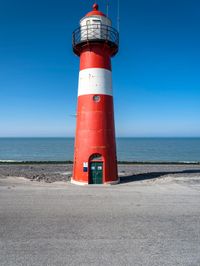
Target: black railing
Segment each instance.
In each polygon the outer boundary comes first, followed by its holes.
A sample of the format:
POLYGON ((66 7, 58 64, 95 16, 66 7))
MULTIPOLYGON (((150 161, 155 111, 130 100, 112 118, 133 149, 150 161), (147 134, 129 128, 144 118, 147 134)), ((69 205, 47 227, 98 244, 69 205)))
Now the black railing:
POLYGON ((73 47, 75 51, 82 43, 88 42, 101 41, 108 42, 110 46, 111 46, 116 49, 116 53, 117 52, 119 44, 119 35, 117 31, 113 28, 109 26, 100 24, 90 24, 92 25, 82 26, 80 27, 73 32, 73 47))

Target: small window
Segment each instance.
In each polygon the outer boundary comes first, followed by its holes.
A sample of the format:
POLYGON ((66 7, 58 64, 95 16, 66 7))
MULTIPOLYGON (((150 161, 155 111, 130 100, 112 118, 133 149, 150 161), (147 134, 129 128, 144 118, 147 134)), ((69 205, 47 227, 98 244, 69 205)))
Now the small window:
POLYGON ((95 102, 99 102, 100 100, 100 96, 98 95, 94 95, 93 98, 94 103, 95 102))
POLYGON ((101 25, 101 20, 93 20, 93 27, 99 29, 101 25))
POLYGON ((101 24, 101 20, 99 20, 93 19, 93 23, 96 24, 100 25, 101 24))
POLYGON ((90 20, 87 20, 86 23, 87 26, 90 25, 90 20))

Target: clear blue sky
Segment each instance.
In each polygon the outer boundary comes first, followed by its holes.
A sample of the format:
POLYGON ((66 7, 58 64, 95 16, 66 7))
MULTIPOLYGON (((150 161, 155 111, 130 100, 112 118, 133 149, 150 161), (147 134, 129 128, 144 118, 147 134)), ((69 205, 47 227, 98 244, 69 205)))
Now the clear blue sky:
MULTIPOLYGON (((124 1, 120 0, 120 15, 121 19, 120 28, 121 41, 119 54, 113 59, 113 76, 116 130, 117 136, 200 136, 200 0, 194 0, 130 0, 124 1)), ((71 1, 63 0, 0 0, 0 136, 74 136, 75 120, 73 115, 76 111, 79 59, 73 54, 71 46, 71 33, 78 25, 79 19, 89 11, 94 1, 88 0, 75 0, 71 1)), ((111 0, 109 13, 115 27, 117 10, 116 0, 111 0)), ((100 7, 105 12, 105 1, 99 0, 100 7)))

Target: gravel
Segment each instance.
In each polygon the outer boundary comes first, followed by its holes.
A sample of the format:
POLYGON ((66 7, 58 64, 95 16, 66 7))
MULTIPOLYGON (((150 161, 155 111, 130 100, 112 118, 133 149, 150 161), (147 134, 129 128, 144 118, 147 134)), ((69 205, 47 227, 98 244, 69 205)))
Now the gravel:
MULTIPOLYGON (((148 179, 153 179, 162 178, 170 175, 175 177, 182 176, 192 177, 193 176, 200 176, 200 165, 166 165, 138 164, 128 165, 122 164, 118 166, 118 170, 121 181, 123 183, 148 179)), ((69 181, 72 175, 72 164, 34 164, 26 165, 28 164, 10 165, 2 164, 0 167, 0 178, 4 178, 9 176, 16 177, 23 177, 31 180, 32 181, 45 182, 50 183, 60 181, 69 181)))

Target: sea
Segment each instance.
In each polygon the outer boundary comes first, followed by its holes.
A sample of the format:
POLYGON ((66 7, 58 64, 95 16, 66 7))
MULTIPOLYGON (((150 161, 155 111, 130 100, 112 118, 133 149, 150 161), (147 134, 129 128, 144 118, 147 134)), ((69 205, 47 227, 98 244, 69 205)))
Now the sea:
MULTIPOLYGON (((117 155, 118 161, 137 162, 180 162, 193 163, 200 162, 200 138, 117 138, 117 155)), ((0 161, 64 161, 73 160, 74 138, 0 138, 0 161)))

